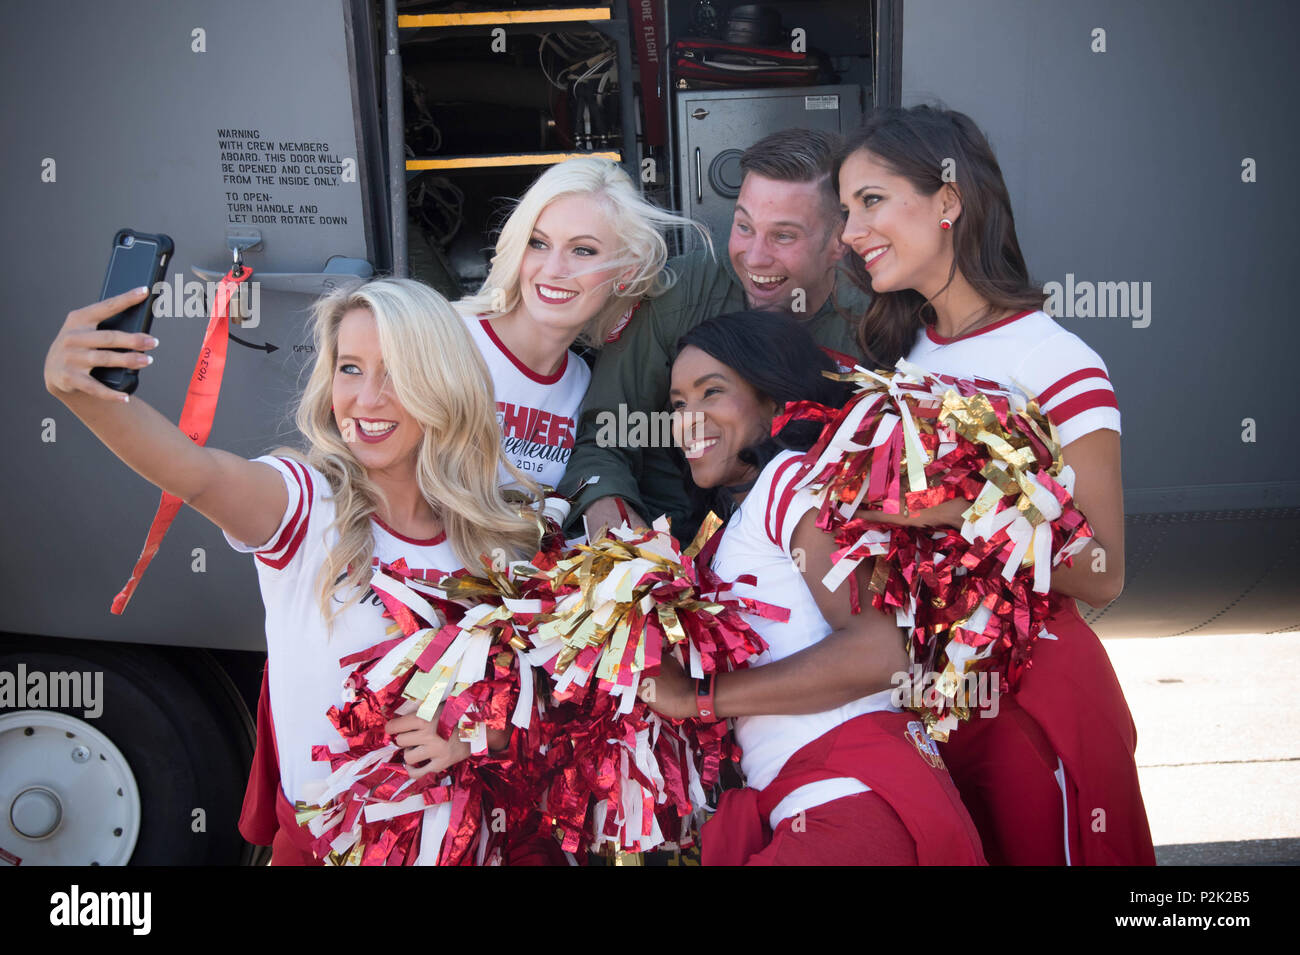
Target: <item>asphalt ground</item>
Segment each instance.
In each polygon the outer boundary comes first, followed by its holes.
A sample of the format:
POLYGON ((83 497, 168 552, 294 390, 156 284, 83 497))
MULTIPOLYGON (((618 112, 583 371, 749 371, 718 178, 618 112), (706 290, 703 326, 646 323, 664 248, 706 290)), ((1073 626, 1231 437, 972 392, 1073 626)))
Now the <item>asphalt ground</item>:
POLYGON ((1119 678, 1138 729, 1137 763, 1158 862, 1163 865, 1259 864, 1300 865, 1300 632, 1276 634, 1190 635, 1167 638, 1108 639, 1103 642, 1119 678))

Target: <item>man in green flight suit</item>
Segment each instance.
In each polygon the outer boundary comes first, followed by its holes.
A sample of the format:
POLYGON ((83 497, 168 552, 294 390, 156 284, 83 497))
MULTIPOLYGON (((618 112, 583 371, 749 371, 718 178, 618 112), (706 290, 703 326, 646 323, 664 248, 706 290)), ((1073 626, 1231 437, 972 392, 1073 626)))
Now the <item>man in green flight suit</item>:
POLYGON ((567 496, 594 475, 600 479, 577 495, 570 517, 570 533, 582 532, 584 525, 591 534, 620 523, 618 499, 622 501, 633 526, 645 526, 663 513, 671 517, 674 535, 685 544, 695 533, 686 493, 684 459, 678 449, 656 446, 653 428, 638 429, 649 441, 609 440, 611 422, 667 411, 671 359, 679 337, 711 316, 747 309, 788 309, 834 357, 861 360, 854 333, 855 319, 864 313, 869 300, 846 279, 836 280, 837 266, 846 248, 840 242, 843 220, 830 172, 842 140, 833 133, 791 128, 771 134, 746 150, 740 161, 743 177, 724 261, 717 261, 704 249, 669 262, 678 280, 666 293, 643 302, 620 337, 601 350, 581 412, 576 443, 559 490, 567 496))

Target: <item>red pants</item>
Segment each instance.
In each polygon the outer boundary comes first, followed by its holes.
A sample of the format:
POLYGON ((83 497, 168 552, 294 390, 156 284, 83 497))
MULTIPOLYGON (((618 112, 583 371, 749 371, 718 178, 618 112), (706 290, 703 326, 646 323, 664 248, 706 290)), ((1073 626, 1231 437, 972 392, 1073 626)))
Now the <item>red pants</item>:
POLYGON ((294 816, 294 810, 282 792, 277 792, 276 814, 279 827, 276 831, 272 843, 271 866, 322 866, 323 862, 315 857, 311 849, 311 838, 307 831, 297 825, 294 816))
POLYGON ((270 865, 275 866, 320 866, 324 864, 309 852, 305 853, 296 847, 289 837, 288 830, 281 828, 275 834, 272 844, 272 854, 270 865))
POLYGON ((1072 796, 1070 818, 1066 820, 1064 795, 1056 777, 1057 756, 1041 727, 1010 697, 1001 698, 999 715, 992 719, 975 718, 961 725, 948 744, 939 744, 950 773, 980 835, 989 865, 1065 865, 1079 860, 1077 789, 1067 777, 1067 794, 1072 796))
POLYGON ((977 827, 989 862, 999 865, 1155 865, 1155 857, 1135 763, 1136 730, 1114 671, 1099 639, 1080 617, 1072 599, 1059 596, 1047 629, 1059 639, 1036 641, 1031 664, 1014 696, 1001 695, 999 714, 993 718, 972 717, 939 746, 957 788, 977 827), (1064 789, 1057 779, 1058 759, 1064 775, 1064 789))
POLYGON ((811 865, 856 866, 868 861, 873 865, 918 865, 916 844, 901 819, 881 796, 873 791, 840 798, 810 809, 799 816, 789 818, 779 823, 768 846, 744 862, 745 866, 807 866, 811 865), (869 855, 864 856, 863 847, 869 847, 869 855))
POLYGON ((874 712, 851 719, 801 748, 788 759, 775 779, 761 791, 748 788, 725 792, 717 811, 702 830, 702 865, 985 865, 977 832, 936 750, 912 713, 874 712), (836 799, 781 821, 773 832, 768 830, 768 818, 777 805, 792 792, 812 782, 836 778, 858 779, 872 791, 836 799))

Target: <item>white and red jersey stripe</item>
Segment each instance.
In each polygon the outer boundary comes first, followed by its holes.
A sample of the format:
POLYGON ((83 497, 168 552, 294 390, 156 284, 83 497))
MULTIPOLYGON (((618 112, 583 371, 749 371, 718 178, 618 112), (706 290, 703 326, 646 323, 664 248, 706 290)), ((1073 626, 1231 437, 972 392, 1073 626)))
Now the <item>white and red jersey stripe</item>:
MULTIPOLYGON (((535 481, 554 488, 560 483, 576 440, 578 414, 591 377, 590 369, 576 354, 566 353, 559 369, 546 375, 529 368, 499 337, 488 318, 481 316, 466 316, 467 326, 484 359, 492 379, 503 449, 511 463, 535 481)), ((504 485, 514 484, 514 479, 502 468, 498 481, 504 485)))
MULTIPOLYGON (((315 491, 315 482, 308 473, 307 466, 291 458, 274 458, 268 457, 258 459, 279 468, 285 477, 290 496, 290 506, 286 511, 281 529, 262 548, 252 551, 256 560, 275 570, 283 570, 297 553, 306 534, 315 491)), ((247 553, 247 545, 240 544, 226 535, 236 549, 247 553)))
MULTIPOLYGON (((262 546, 253 546, 226 535, 227 542, 240 553, 253 553, 266 614, 265 627, 269 661, 269 689, 284 794, 291 802, 307 796, 306 786, 329 776, 329 763, 311 760, 311 747, 340 740, 326 714, 330 707, 342 704, 343 683, 353 667, 339 667, 340 658, 383 642, 390 620, 383 617, 384 606, 372 592, 337 616, 332 632, 327 629, 319 607, 320 576, 327 551, 337 543, 336 513, 330 484, 321 472, 296 460, 268 455, 255 459, 276 469, 284 480, 289 499, 280 525, 262 546)), ((420 541, 399 534, 372 517, 373 547, 372 566, 392 564, 402 557, 415 572, 413 586, 421 587, 420 580, 436 580, 462 566, 444 535, 420 541)))
POLYGON ((790 536, 804 512, 818 505, 810 492, 806 490, 796 503, 795 499, 799 492, 796 486, 797 480, 802 474, 805 457, 793 452, 787 452, 778 456, 780 461, 774 460, 770 475, 765 471, 763 476, 769 479, 762 482, 764 490, 764 530, 769 541, 784 552, 788 553, 790 549, 790 536))
POLYGON ((931 374, 975 380, 1016 390, 1035 400, 1057 428, 1064 446, 1094 431, 1105 429, 1120 431, 1120 412, 1105 364, 1094 350, 1042 311, 1022 312, 956 339, 943 338, 931 328, 922 329, 907 359, 931 374))
MULTIPOLYGON (((825 587, 819 579, 807 579, 804 559, 793 550, 792 537, 803 515, 819 506, 810 490, 793 488, 805 456, 793 451, 783 451, 767 465, 727 525, 713 559, 713 568, 726 581, 751 573, 756 579, 755 585, 736 583, 737 594, 780 605, 791 612, 785 623, 753 615, 746 619, 769 645, 750 665, 763 665, 788 657, 819 642, 832 631, 809 587, 825 587)), ((850 719, 876 710, 894 710, 889 689, 827 711, 796 715, 762 715, 736 718, 734 731, 742 749, 742 768, 750 787, 762 789, 772 782, 788 759, 799 749, 850 719)), ((820 781, 797 789, 774 810, 768 822, 774 827, 790 814, 868 789, 856 779, 841 778, 820 781)))

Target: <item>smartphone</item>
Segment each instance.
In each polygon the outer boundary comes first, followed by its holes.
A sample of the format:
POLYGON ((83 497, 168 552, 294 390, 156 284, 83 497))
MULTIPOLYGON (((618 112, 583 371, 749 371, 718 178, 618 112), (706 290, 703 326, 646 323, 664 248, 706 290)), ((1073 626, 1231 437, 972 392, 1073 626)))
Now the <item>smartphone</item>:
MULTIPOLYGON (((153 306, 156 296, 153 290, 162 277, 165 266, 173 251, 173 240, 165 234, 148 234, 122 228, 114 237, 112 253, 100 297, 100 301, 146 285, 151 291, 144 301, 99 323, 98 329, 131 332, 150 332, 153 306)), ((114 390, 130 394, 134 392, 138 384, 138 368, 100 367, 92 370, 92 376, 114 390)))

